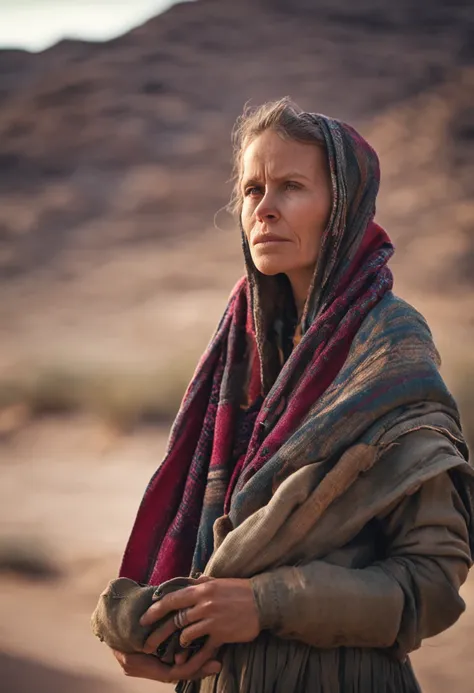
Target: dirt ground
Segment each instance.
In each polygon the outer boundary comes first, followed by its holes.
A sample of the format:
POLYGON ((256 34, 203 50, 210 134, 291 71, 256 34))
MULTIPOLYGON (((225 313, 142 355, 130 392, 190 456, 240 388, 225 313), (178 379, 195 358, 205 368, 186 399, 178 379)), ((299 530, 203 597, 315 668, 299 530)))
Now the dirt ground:
MULTIPOLYGON (((161 457, 166 443, 166 430, 144 429, 127 438, 117 440, 90 419, 49 419, 31 424, 11 438, 0 443, 0 545, 13 538, 28 539, 38 551, 42 550, 62 572, 57 579, 41 580, 14 577, 4 572, 0 579, 0 690, 4 693, 130 693, 173 690, 165 685, 124 677, 114 659, 90 632, 89 619, 101 589, 116 572, 121 552, 145 485, 161 457)), ((471 653, 474 631, 474 575, 462 591, 468 606, 467 612, 450 631, 424 645, 412 658, 425 693, 443 693, 450 689, 460 693, 471 693, 474 689, 474 662, 471 653)))

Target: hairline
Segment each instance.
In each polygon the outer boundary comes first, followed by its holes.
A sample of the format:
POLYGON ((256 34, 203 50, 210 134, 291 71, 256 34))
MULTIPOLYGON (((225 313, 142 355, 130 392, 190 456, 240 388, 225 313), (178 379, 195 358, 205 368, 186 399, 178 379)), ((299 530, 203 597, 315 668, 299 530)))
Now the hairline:
POLYGON ((252 112, 246 108, 243 113, 237 120, 233 130, 234 152, 234 184, 231 199, 228 205, 229 211, 236 213, 241 211, 243 201, 242 190, 243 168, 243 160, 245 152, 252 143, 268 130, 275 132, 284 140, 307 144, 327 149, 323 134, 315 122, 312 127, 307 119, 305 128, 304 120, 309 114, 302 111, 290 98, 286 97, 278 101, 263 104, 252 112), (292 128, 297 128, 297 124, 300 117, 302 122, 299 134, 287 131, 292 128), (246 124, 250 126, 246 134, 245 130, 246 124), (252 128, 252 120, 256 121, 252 128), (286 127, 284 121, 286 117, 287 122, 286 127))

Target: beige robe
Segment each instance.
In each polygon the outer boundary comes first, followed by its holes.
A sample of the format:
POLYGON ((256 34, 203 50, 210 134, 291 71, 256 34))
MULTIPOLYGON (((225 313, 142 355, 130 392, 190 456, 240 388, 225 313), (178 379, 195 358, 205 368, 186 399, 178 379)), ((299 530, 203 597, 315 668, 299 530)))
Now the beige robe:
POLYGON ((181 683, 177 690, 225 693, 413 693, 419 689, 407 655, 420 646, 423 639, 436 635, 454 624, 466 607, 458 592, 471 566, 469 522, 472 471, 448 437, 426 427, 403 435, 374 466, 367 463, 367 451, 352 451, 351 465, 358 469, 357 483, 348 478, 345 492, 340 477, 329 489, 329 503, 320 487, 312 490, 307 467, 288 478, 286 489, 279 489, 261 517, 253 516, 231 532, 224 519, 216 528, 216 550, 205 573, 217 577, 251 577, 263 632, 253 643, 226 646, 221 652, 223 667, 221 674, 197 683, 181 683), (296 540, 291 541, 287 529, 290 524, 296 540), (355 527, 360 529, 349 539, 349 531, 355 527), (387 506, 388 488, 394 496, 387 506), (309 512, 313 520, 304 525, 309 512), (265 533, 268 543, 260 544, 265 533), (259 542, 261 551, 254 550, 259 542))

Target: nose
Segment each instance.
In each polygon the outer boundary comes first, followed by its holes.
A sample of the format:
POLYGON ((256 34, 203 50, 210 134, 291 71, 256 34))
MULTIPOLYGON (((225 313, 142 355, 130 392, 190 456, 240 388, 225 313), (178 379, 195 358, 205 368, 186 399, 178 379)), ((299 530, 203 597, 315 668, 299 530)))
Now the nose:
POLYGON ((255 215, 257 220, 261 223, 269 223, 277 221, 280 217, 280 214, 274 197, 267 191, 255 209, 255 215))

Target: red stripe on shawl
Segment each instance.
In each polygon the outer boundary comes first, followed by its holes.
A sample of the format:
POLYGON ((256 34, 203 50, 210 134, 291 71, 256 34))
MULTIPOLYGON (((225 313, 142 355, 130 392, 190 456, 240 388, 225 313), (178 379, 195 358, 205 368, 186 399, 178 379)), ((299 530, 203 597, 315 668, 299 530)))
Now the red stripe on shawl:
POLYGON ((372 220, 368 225, 361 243, 349 267, 336 291, 336 296, 341 296, 347 290, 355 276, 357 274, 364 259, 374 254, 379 250, 386 245, 391 245, 391 241, 386 231, 379 225, 372 220))
POLYGON ((250 375, 247 390, 247 404, 248 406, 252 405, 262 392, 260 365, 260 360, 257 346, 254 338, 250 338, 251 349, 250 360, 250 375))
MULTIPOLYGON (((153 553, 163 540, 174 515, 175 508, 179 506, 182 498, 189 465, 189 459, 193 453, 202 424, 202 418, 196 416, 190 418, 186 434, 178 437, 170 455, 166 458, 146 490, 132 533, 133 541, 129 542, 122 561, 120 576, 125 576, 138 582, 142 582, 149 571, 149 564, 154 561, 153 553)), ((195 403, 196 408, 205 407, 208 401, 209 393, 207 388, 203 388, 195 403)), ((185 555, 183 550, 180 555, 185 555)))
MULTIPOLYGON (((188 575, 191 568, 191 561, 194 551, 199 524, 191 523, 186 532, 174 533, 167 533, 162 542, 148 583, 157 585, 178 575, 188 575)), ((212 496, 217 485, 228 482, 226 478, 222 479, 222 474, 226 469, 233 441, 232 432, 234 421, 234 408, 229 402, 218 405, 216 415, 213 446, 203 503, 204 507, 212 504, 212 496), (213 474, 218 475, 217 479, 213 478, 213 474)), ((191 497, 194 487, 187 486, 178 514, 187 513, 190 504, 195 507, 195 498, 191 497)), ((200 515, 197 520, 201 520, 200 515)))
MULTIPOLYGON (((252 310, 249 309, 247 313, 246 331, 247 343, 250 347, 250 366, 250 374, 247 387, 247 400, 246 405, 251 406, 262 393, 262 388, 260 366, 260 359, 255 336, 253 315, 252 310)), ((242 455, 236 463, 229 482, 224 503, 225 508, 229 509, 232 492, 242 471, 246 456, 242 455)), ((248 291, 247 296, 248 306, 250 307, 250 292, 248 291)))

